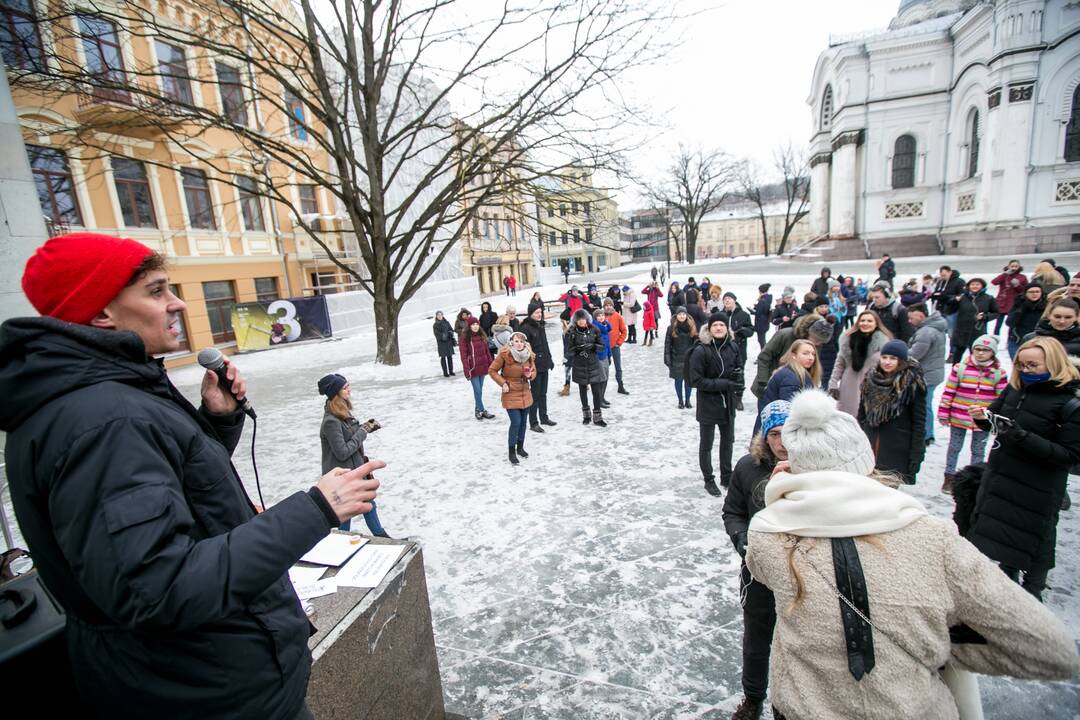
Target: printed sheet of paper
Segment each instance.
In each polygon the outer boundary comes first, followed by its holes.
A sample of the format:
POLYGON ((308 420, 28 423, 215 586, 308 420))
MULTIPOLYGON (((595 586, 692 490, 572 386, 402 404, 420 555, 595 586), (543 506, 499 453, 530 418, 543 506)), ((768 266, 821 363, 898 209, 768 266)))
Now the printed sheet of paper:
POLYGON ((310 584, 319 581, 328 569, 322 566, 312 568, 295 566, 289 569, 289 577, 294 586, 310 584))
POLYGON ((334 579, 340 587, 349 587, 373 588, 377 586, 396 562, 405 548, 401 545, 367 545, 354 555, 338 573, 334 579))
POLYGON ((338 585, 335 578, 328 578, 328 579, 307 583, 294 583, 294 588, 299 598, 303 600, 319 597, 335 593, 338 589, 338 585))
POLYGON ((367 539, 355 535, 339 533, 331 533, 302 557, 300 561, 334 567, 340 566, 344 563, 366 543, 367 539))

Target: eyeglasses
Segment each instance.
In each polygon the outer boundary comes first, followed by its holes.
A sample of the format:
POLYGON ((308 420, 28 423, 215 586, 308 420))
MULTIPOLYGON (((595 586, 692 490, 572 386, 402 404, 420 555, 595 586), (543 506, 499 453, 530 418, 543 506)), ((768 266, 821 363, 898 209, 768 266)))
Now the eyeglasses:
POLYGON ((1018 362, 1014 365, 1022 372, 1026 371, 1031 372, 1041 371, 1045 370, 1045 365, 1039 362, 1018 362))

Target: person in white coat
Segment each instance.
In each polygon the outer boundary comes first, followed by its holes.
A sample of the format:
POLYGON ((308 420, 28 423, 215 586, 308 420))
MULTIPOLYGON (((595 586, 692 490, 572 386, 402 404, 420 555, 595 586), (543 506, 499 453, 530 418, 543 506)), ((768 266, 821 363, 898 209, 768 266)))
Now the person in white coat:
POLYGON ((622 288, 622 295, 623 303, 621 313, 623 319, 627 325, 628 333, 626 343, 631 344, 636 344, 636 324, 638 320, 638 315, 641 310, 641 306, 638 301, 636 292, 632 290, 630 286, 624 285, 622 288))

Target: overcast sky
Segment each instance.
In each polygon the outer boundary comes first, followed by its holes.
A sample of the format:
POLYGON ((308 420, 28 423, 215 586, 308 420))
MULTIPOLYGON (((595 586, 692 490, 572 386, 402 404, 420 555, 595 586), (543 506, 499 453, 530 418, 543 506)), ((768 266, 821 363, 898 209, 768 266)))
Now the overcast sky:
MULTIPOLYGON (((829 35, 884 28, 895 15, 900 0, 730 0, 693 23, 680 48, 661 66, 634 71, 633 94, 656 112, 665 114, 670 129, 635 161, 637 172, 658 173, 679 143, 706 148, 719 147, 736 156, 751 156, 770 164, 773 147, 789 139, 805 146, 811 131, 810 112, 806 101, 817 56, 828 46, 829 35)), ((616 193, 622 211, 636 205, 636 194, 628 189, 616 193)))

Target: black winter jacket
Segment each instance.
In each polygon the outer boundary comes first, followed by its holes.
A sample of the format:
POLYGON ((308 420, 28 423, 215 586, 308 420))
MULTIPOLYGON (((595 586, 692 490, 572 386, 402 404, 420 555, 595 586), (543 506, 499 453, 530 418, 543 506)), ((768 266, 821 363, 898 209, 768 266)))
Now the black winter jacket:
POLYGON ((92 715, 116 718, 294 718, 304 699, 311 665, 307 642, 311 627, 288 580, 287 570, 339 522, 319 491, 297 492, 257 515, 229 458, 242 432, 243 413, 217 418, 195 409, 170 383, 161 362, 147 358, 141 340, 133 333, 98 329, 45 318, 17 318, 0 327, 0 429, 7 432, 6 461, 15 512, 43 581, 68 613, 68 646, 79 689, 92 715))
POLYGON ((699 423, 726 425, 733 421, 736 399, 742 393, 744 384, 741 352, 729 336, 719 343, 714 340, 706 327, 699 334, 699 342, 689 351, 687 379, 692 387, 698 390, 696 418, 699 423))
POLYGON ((958 271, 952 270, 949 279, 943 282, 939 277, 935 282, 934 289, 930 297, 934 302, 935 309, 943 315, 951 315, 957 311, 960 297, 965 291, 965 283, 960 276, 958 271))
POLYGON ((749 338, 755 335, 755 327, 749 314, 736 302, 735 308, 730 314, 725 310, 721 312, 726 316, 730 333, 739 349, 742 356, 742 363, 746 363, 747 355, 747 343, 749 338))
POLYGON ((907 308, 903 306, 899 299, 893 298, 886 307, 878 307, 872 304, 867 307, 877 314, 883 326, 896 338, 907 344, 913 334, 914 330, 908 318, 907 308))
POLYGON ((604 345, 599 331, 591 324, 584 328, 580 328, 575 323, 569 329, 566 336, 567 355, 570 359, 572 370, 572 381, 577 384, 598 383, 602 381, 597 353, 603 351, 604 345))
MULTIPOLYGON (((1080 383, 1075 382, 1059 388, 1054 382, 1042 382, 1018 390, 1010 385, 1001 396, 991 404, 989 411, 1012 419, 1023 432, 997 435, 982 481, 967 539, 993 560, 1026 571, 1039 571, 1054 567, 1057 523, 1070 467, 1080 462, 1080 411, 1077 403, 1070 403, 1080 392, 1080 383)), ((978 420, 979 427, 989 430, 990 424, 978 420)))
MULTIPOLYGON (((913 484, 925 455, 926 411, 926 386, 920 383, 914 384, 912 394, 897 416, 875 427, 870 425, 866 418, 868 394, 863 390, 858 413, 858 419, 874 451, 876 460, 875 467, 879 469, 899 473, 906 484, 913 484)), ((873 367, 864 380, 864 389, 876 374, 873 367)), ((921 368, 912 367, 908 370, 922 376, 921 368)), ((890 401, 899 403, 894 393, 890 401)))
POLYGON ((554 368, 554 364, 549 345, 546 330, 546 323, 542 320, 538 322, 529 317, 521 323, 521 330, 525 335, 532 350, 536 357, 535 362, 536 372, 542 372, 549 371, 554 368))
POLYGON ((1040 320, 1037 324, 1034 332, 1030 333, 1023 338, 1025 342, 1036 337, 1052 337, 1058 340, 1065 348, 1067 354, 1074 357, 1080 358, 1080 325, 1075 325, 1065 330, 1061 331, 1056 330, 1050 325, 1049 320, 1040 320))
POLYGON ((695 336, 690 332, 689 322, 681 323, 673 319, 672 322, 675 327, 674 337, 670 327, 665 331, 664 362, 669 370, 669 378, 685 380, 684 374, 686 357, 696 340, 695 336))
POLYGON ((983 290, 974 296, 967 292, 963 294, 958 305, 956 322, 951 341, 953 347, 969 348, 972 342, 986 332, 987 325, 1000 314, 997 308, 996 299, 983 290), (978 313, 984 313, 984 318, 980 320, 975 319, 978 313))
POLYGON ((1036 303, 1032 303, 1025 297, 1019 297, 1008 315, 1007 321, 1009 328, 1009 338, 1011 342, 1021 343, 1035 330, 1046 307, 1046 301, 1043 297, 1036 303))
POLYGON ((435 321, 433 325, 433 333, 437 341, 438 353, 439 357, 453 357, 456 344, 456 338, 452 327, 449 322, 445 319, 435 321))
POLYGON ((736 464, 727 494, 724 501, 722 514, 725 530, 739 554, 744 556, 747 539, 748 527, 753 516, 765 507, 764 491, 774 466, 758 460, 753 451, 749 454, 744 455, 736 464))
POLYGON ((770 318, 771 323, 781 329, 791 327, 800 314, 799 307, 794 301, 788 303, 782 302, 778 303, 771 313, 770 318), (788 320, 782 319, 786 316, 788 320))
POLYGON ((754 317, 754 328, 756 332, 763 332, 768 330, 770 322, 772 302, 772 295, 767 293, 758 298, 753 308, 752 313, 754 317))

